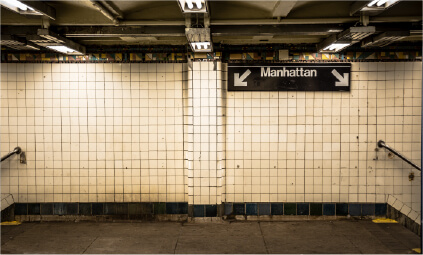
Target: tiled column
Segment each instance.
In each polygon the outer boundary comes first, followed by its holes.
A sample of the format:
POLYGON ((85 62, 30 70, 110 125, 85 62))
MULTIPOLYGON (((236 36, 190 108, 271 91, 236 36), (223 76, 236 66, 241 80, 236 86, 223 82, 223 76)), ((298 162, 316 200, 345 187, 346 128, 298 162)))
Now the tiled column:
POLYGON ((217 215, 217 209, 221 203, 223 166, 224 144, 224 140, 222 101, 221 62, 188 62, 188 81, 187 86, 184 91, 185 105, 185 161, 188 172, 188 199, 190 207, 190 215, 198 217, 205 216, 212 217, 217 215))

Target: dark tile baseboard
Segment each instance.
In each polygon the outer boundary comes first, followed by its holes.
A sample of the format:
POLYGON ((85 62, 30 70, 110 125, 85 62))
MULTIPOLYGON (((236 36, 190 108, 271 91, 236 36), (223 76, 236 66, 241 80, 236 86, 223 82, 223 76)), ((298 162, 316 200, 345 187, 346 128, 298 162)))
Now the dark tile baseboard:
POLYGON ((421 237, 421 225, 420 225, 413 220, 396 209, 390 205, 388 203, 387 208, 387 217, 393 219, 397 221, 404 226, 416 234, 421 237))

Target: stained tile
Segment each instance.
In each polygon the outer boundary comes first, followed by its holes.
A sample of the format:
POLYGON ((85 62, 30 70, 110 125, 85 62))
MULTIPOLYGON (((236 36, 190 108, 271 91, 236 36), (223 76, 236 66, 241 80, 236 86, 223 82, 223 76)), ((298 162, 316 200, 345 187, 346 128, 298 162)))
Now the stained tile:
POLYGON ((262 203, 258 204, 258 214, 261 215, 270 215, 271 207, 272 206, 268 203, 262 203))
POLYGON ((283 215, 284 213, 284 204, 282 203, 272 203, 271 206, 271 215, 283 215))
POLYGON ((24 203, 15 203, 14 214, 17 215, 27 215, 28 213, 28 204, 24 203))
POLYGON ((361 204, 349 204, 349 214, 352 216, 361 216, 361 204))
POLYGON ((335 216, 335 204, 323 204, 323 215, 328 216, 335 216))
POLYGON ((322 203, 310 203, 310 215, 317 216, 321 216, 323 212, 323 207, 322 203))
POLYGON ((257 204, 255 203, 247 203, 246 206, 246 215, 255 215, 259 214, 257 212, 257 204))
POLYGON ((40 215, 40 204, 38 203, 29 203, 28 206, 28 215, 40 215))
POLYGON ((297 215, 309 215, 309 203, 297 203, 297 215))
POLYGON ((231 203, 225 203, 225 207, 224 214, 227 215, 231 215, 233 211, 233 204, 231 203))
POLYGON ((116 215, 116 204, 114 203, 105 203, 104 206, 104 214, 107 215, 116 215))
POLYGON ((294 203, 285 203, 284 206, 284 215, 296 215, 296 204, 294 203))
POLYGON ((128 213, 128 203, 116 203, 116 214, 119 215, 127 215, 128 213))
POLYGON ((362 204, 362 215, 364 216, 368 216, 375 215, 375 204, 362 204))
POLYGON ((143 203, 139 204, 141 205, 141 214, 150 215, 150 214, 154 214, 153 205, 152 203, 143 203))
POLYGON ((385 203, 376 203, 375 206, 375 216, 385 216, 387 213, 387 204, 385 203))
POLYGON ((64 203, 54 203, 53 206, 53 211, 54 215, 64 215, 66 214, 66 210, 65 205, 64 203))
POLYGON ((104 206, 104 204, 102 203, 92 203, 92 214, 95 215, 104 215, 104 210, 103 212, 104 206))
POLYGON ((245 213, 245 204, 243 203, 234 203, 233 206, 233 211, 235 215, 244 215, 245 213))
POLYGON ((194 217, 204 217, 205 215, 205 206, 203 205, 194 205, 193 208, 193 213, 194 217))
POLYGON ((82 215, 91 215, 91 203, 80 203, 79 206, 79 214, 82 215))
POLYGON ((206 213, 206 217, 217 217, 217 205, 206 205, 205 207, 206 213))
POLYGON ((140 215, 141 213, 141 204, 139 203, 129 203, 128 207, 128 211, 129 215, 140 215))
POLYGON ((51 203, 44 203, 40 205, 41 207, 41 215, 53 215, 53 204, 51 203))
POLYGON ((166 203, 154 203, 154 214, 166 214, 166 203))
POLYGON ((347 216, 348 214, 348 204, 346 203, 337 203, 336 206, 336 216, 347 216))

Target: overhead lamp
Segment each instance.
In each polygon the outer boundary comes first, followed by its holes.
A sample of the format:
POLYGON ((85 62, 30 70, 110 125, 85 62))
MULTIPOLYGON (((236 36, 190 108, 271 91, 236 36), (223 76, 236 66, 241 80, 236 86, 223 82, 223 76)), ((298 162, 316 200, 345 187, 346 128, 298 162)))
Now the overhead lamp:
POLYGON ((28 42, 24 39, 23 38, 19 38, 13 35, 3 35, 1 36, 0 45, 3 46, 8 47, 8 48, 16 50, 40 50, 40 47, 30 42, 28 42))
POLYGON ((352 4, 350 11, 351 16, 355 15, 356 16, 360 15, 360 13, 365 15, 368 16, 375 16, 381 13, 387 9, 391 7, 400 1, 401 0, 373 0, 369 1, 356 1, 356 2, 352 4))
POLYGON ((410 36, 410 32, 408 31, 388 31, 386 32, 385 32, 375 36, 362 41, 362 47, 382 47, 390 44, 394 42, 402 39, 408 36, 410 36))
POLYGON ((374 34, 376 30, 374 26, 369 26, 365 27, 353 27, 349 28, 342 32, 336 35, 331 36, 319 44, 318 45, 318 51, 322 53, 335 53, 340 51, 351 45, 352 45, 373 34, 374 34))
POLYGON ((207 11, 207 5, 205 0, 178 0, 179 5, 183 13, 206 13, 207 11))
POLYGON ((38 29, 37 35, 28 35, 27 38, 30 41, 36 44, 61 53, 72 55, 82 55, 86 53, 85 47, 68 39, 57 34, 53 32, 48 29, 38 29))
POLYGON ((208 28, 186 28, 185 31, 187 39, 190 44, 191 48, 194 52, 211 52, 213 51, 213 47, 210 34, 210 29, 208 28))
POLYGON ((25 11, 29 10, 34 11, 34 9, 23 3, 17 0, 1 0, 0 3, 3 6, 14 11, 19 12, 19 10, 24 11, 25 11))

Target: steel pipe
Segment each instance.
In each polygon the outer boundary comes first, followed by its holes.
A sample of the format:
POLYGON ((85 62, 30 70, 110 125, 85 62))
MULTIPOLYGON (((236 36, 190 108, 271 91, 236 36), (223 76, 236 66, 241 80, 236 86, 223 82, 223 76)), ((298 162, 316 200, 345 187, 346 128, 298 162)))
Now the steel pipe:
POLYGON ((2 157, 0 162, 2 162, 11 156, 15 154, 20 154, 22 151, 20 147, 15 147, 13 151, 10 152, 6 155, 2 157))
POLYGON ((394 149, 388 146, 383 140, 379 140, 378 143, 378 147, 381 148, 385 148, 391 152, 396 155, 403 160, 418 170, 421 171, 421 167, 418 166, 412 162, 404 156, 398 152, 394 149))

